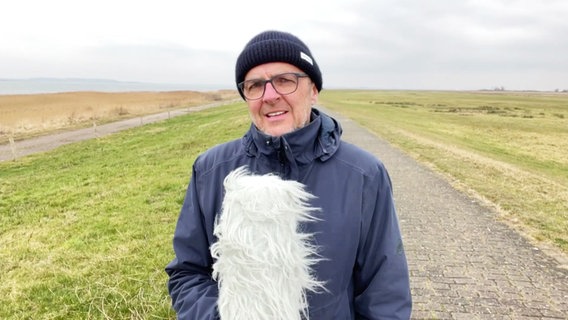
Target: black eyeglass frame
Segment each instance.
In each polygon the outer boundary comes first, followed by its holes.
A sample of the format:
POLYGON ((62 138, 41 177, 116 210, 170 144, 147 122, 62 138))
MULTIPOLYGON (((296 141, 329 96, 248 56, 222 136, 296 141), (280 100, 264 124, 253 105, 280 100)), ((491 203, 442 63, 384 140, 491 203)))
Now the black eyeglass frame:
POLYGON ((266 89, 266 83, 270 83, 276 92, 281 95, 288 95, 296 92, 299 85, 299 79, 308 77, 310 76, 304 73, 292 72, 287 72, 285 73, 277 74, 268 79, 264 80, 260 79, 256 79, 246 80, 241 82, 237 85, 240 91, 244 96, 248 100, 256 100, 260 99, 264 96, 266 89), (275 85, 274 86, 273 80, 284 75, 292 75, 296 76, 296 87, 291 92, 283 93, 279 92, 275 85), (248 82, 257 82, 261 84, 263 89, 262 93, 259 97, 255 98, 248 98, 244 90, 244 85, 248 82))

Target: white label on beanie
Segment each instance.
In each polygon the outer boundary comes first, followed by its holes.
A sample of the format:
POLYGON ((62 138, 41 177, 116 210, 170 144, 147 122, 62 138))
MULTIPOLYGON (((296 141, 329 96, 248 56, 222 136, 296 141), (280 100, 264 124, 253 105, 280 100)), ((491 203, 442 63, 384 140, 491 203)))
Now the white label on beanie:
POLYGON ((300 52, 300 55, 301 59, 302 59, 306 61, 312 65, 313 67, 313 62, 312 58, 303 52, 300 52))

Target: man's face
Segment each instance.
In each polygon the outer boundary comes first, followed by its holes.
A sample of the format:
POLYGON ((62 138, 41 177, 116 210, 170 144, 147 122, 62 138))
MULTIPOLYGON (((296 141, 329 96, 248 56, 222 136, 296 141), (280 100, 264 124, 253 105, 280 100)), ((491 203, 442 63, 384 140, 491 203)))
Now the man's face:
MULTIPOLYGON (((300 77, 298 80, 298 86, 296 91, 290 94, 284 95, 279 94, 274 88, 271 83, 267 83, 265 89, 264 94, 260 99, 254 100, 247 100, 250 115, 253 123, 261 132, 271 136, 280 136, 303 127, 309 123, 312 106, 316 104, 318 99, 318 90, 309 77, 300 77)), ((271 78, 276 75, 287 73, 303 73, 301 70, 291 64, 279 62, 274 62, 257 66, 251 69, 246 75, 245 80, 266 80, 271 78)))

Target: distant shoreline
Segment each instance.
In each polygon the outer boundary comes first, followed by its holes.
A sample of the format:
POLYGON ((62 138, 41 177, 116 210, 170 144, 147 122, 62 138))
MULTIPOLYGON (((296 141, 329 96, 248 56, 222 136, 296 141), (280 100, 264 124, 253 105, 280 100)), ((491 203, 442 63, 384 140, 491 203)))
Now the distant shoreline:
MULTIPOLYGON (((83 92, 105 92, 109 93, 126 92, 157 92, 180 91, 188 91, 207 92, 229 90, 237 89, 232 85, 178 84, 137 82, 119 81, 107 79, 60 78, 40 78, 16 79, 0 78, 0 95, 17 95, 40 94, 68 93, 83 92)), ((353 90, 376 91, 406 91, 429 92, 469 92, 492 93, 559 94, 567 94, 568 90, 547 91, 537 90, 515 90, 493 89, 449 89, 445 90, 439 89, 408 89, 386 88, 351 88, 327 87, 323 90, 353 90)))
POLYGON ((109 92, 129 92, 152 91, 211 91, 224 90, 223 86, 186 84, 149 83, 139 82, 130 82, 101 79, 80 79, 72 78, 66 79, 50 78, 12 79, 0 79, 0 95, 40 94, 88 91, 109 92))

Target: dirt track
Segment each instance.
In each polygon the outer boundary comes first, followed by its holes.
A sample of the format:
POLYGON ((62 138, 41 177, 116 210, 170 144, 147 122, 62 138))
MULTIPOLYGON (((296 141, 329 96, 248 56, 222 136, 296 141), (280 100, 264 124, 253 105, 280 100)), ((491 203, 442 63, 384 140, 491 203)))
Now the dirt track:
MULTIPOLYGON (((410 269, 414 309, 412 319, 568 319, 568 265, 565 255, 549 256, 542 250, 496 219, 496 213, 489 208, 455 190, 447 181, 350 120, 336 114, 332 114, 343 126, 345 139, 353 142, 375 154, 384 162, 391 176, 410 269)), ((185 110, 118 122, 95 128, 85 129, 16 143, 18 157, 55 148, 60 145, 103 135, 189 112, 185 110)), ((13 159, 10 145, 1 145, 0 150, 0 161, 13 159)), ((213 105, 191 109, 197 111, 213 105)))
POLYGON ((188 109, 182 109, 134 118, 83 129, 59 133, 15 142, 14 145, 6 144, 0 144, 0 161, 12 160, 35 153, 42 152, 54 149, 62 145, 99 137, 107 135, 127 129, 185 114, 198 111, 209 108, 223 105, 225 103, 213 103, 207 105, 192 107, 188 109))

